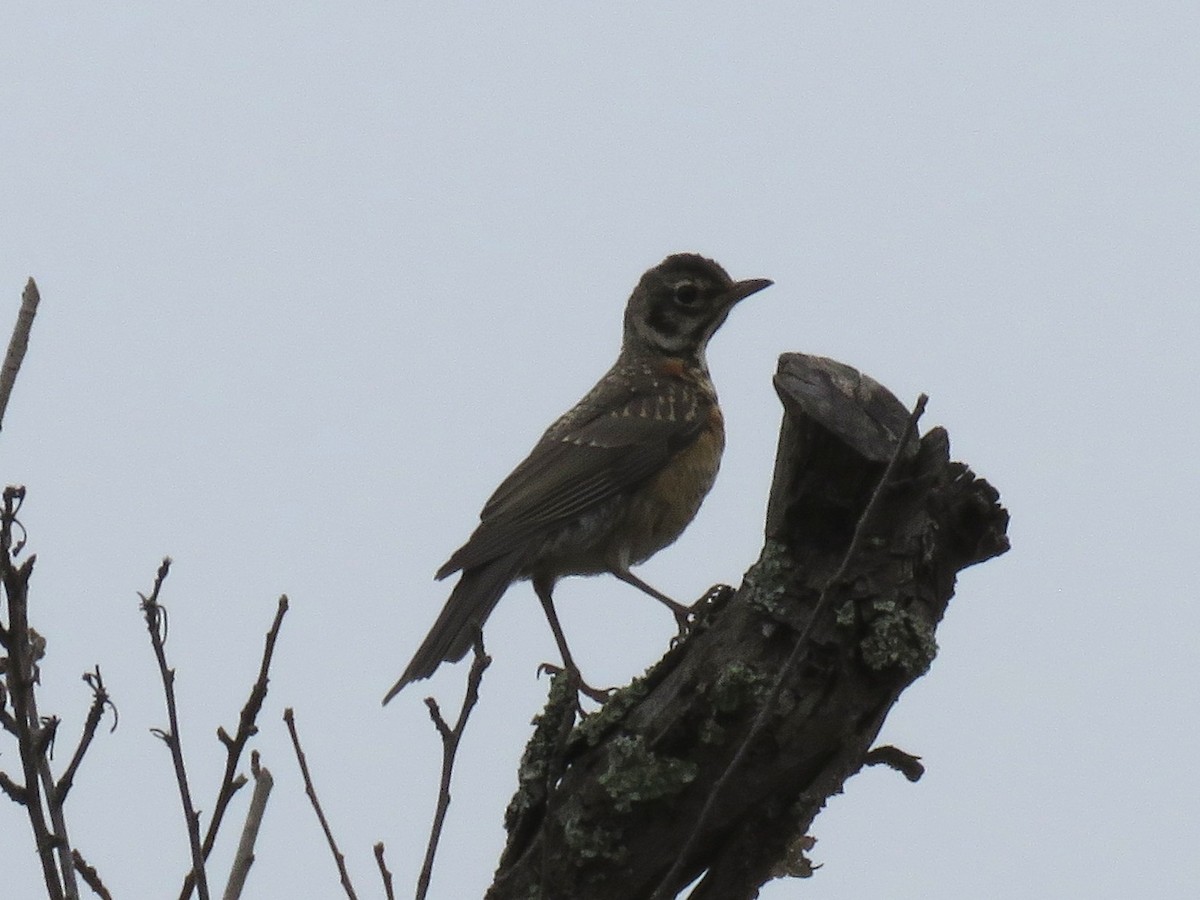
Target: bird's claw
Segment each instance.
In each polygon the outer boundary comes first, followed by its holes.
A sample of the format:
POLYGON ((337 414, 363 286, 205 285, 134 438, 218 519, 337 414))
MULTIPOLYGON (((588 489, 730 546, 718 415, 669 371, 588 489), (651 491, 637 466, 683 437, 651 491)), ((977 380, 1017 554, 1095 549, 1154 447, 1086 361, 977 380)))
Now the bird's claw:
POLYGON ((563 674, 567 676, 577 692, 602 705, 611 697, 617 688, 597 689, 592 687, 583 681, 581 674, 577 668, 571 667, 564 667, 548 663, 541 663, 538 668, 538 674, 557 675, 563 674))
POLYGON ((670 647, 676 647, 690 634, 696 619, 695 607, 688 607, 680 604, 671 608, 677 625, 677 634, 672 637, 670 647))

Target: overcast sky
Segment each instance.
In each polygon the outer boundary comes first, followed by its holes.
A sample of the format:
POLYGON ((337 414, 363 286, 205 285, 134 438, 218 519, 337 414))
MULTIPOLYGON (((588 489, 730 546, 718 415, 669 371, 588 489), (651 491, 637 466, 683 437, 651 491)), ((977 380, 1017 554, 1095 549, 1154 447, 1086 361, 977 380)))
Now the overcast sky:
MULTIPOLYGON (((756 4, 392 3, 94 4, 0 15, 0 331, 8 333, 26 276, 37 278, 44 301, 0 441, 0 480, 29 487, 22 518, 37 556, 32 621, 48 638, 40 708, 64 717, 58 764, 63 765, 90 698, 78 675, 98 663, 121 713, 120 728, 95 742, 69 805, 74 840, 119 898, 174 896, 189 858, 167 751, 148 731, 167 722, 137 599, 166 553, 176 561, 164 592, 194 794, 207 814, 223 760, 214 729, 235 726, 280 592, 291 596, 257 744, 276 780, 246 898, 338 897, 337 875, 304 799, 280 713, 294 706, 312 769, 361 897, 380 897, 370 846, 383 839, 403 897, 417 876, 435 795, 440 748, 420 698, 432 691, 454 706, 464 670, 451 666, 382 710, 378 704, 435 617, 449 588, 431 575, 469 533, 490 490, 616 356, 623 304, 640 273, 673 251, 714 256, 737 278, 772 277, 776 285, 738 307, 709 350, 730 436, 721 477, 693 527, 640 574, 681 600, 740 577, 757 556, 780 414, 769 380, 780 351, 831 355, 881 380, 907 404, 930 394, 924 427, 947 426, 954 454, 995 485, 1012 514, 1012 553, 966 573, 939 634, 940 658, 894 709, 880 739, 923 757, 929 774, 916 786, 880 769, 855 777, 815 822, 815 881, 772 883, 763 898, 1192 898, 1200 875, 1197 481, 1200 259, 1200 8, 1193 2, 756 4)), ((534 669, 556 651, 531 589, 514 587, 485 633, 494 661, 463 749, 434 898, 477 898, 491 880, 517 760, 547 688, 534 669)), ((594 684, 622 683, 659 657, 675 628, 660 605, 607 577, 563 582, 558 606, 582 669, 594 684)), ((0 864, 6 897, 39 897, 40 876, 22 811, 0 803, 0 864)), ((213 857, 213 879, 223 884, 245 800, 213 857)), ((2 740, 0 767, 15 775, 16 747, 2 740)))

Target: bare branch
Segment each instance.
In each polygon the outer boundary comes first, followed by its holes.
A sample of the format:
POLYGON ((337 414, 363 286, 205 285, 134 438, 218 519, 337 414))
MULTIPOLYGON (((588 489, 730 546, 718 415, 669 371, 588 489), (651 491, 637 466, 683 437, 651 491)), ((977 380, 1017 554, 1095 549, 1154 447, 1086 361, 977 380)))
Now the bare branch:
POLYGON ((384 887, 386 900, 395 900, 395 896, 393 886, 393 875, 387 867, 384 856, 385 850, 383 842, 378 842, 373 846, 374 853, 384 887))
POLYGON ((0 424, 2 422, 17 376, 25 355, 32 326, 40 299, 39 291, 33 279, 29 278, 22 295, 22 302, 0 373, 0 424))
POLYGON ((47 888, 52 897, 59 891, 66 900, 77 900, 78 892, 62 800, 56 788, 50 762, 59 721, 57 716, 42 717, 38 712, 36 690, 39 679, 38 664, 45 654, 46 642, 28 623, 28 585, 32 573, 33 557, 17 568, 12 559, 23 547, 23 539, 14 544, 12 532, 24 530, 16 516, 24 497, 24 488, 9 487, 4 492, 4 506, 0 518, 0 577, 8 603, 8 627, 0 630, 0 640, 8 654, 2 663, 7 685, 0 693, 0 703, 12 702, 12 714, 5 709, 0 717, 6 730, 16 735, 22 761, 24 784, 18 785, 6 775, 0 778, 0 787, 13 799, 25 806, 31 822, 47 888), (56 854, 58 869, 52 878, 48 867, 53 865, 56 854))
POLYGON ((474 656, 458 719, 452 729, 446 722, 434 697, 426 698, 425 702, 443 743, 443 756, 441 780, 436 810, 424 861, 417 885, 416 900, 423 900, 427 895, 431 879, 433 864, 448 808, 451 801, 450 787, 457 750, 470 715, 479 698, 479 689, 484 672, 491 662, 491 658, 485 652, 480 629, 476 628, 473 642, 474 656))
POLYGON ((166 610, 158 601, 161 588, 170 568, 171 560, 165 557, 158 570, 150 596, 141 595, 141 608, 144 614, 163 685, 169 720, 169 730, 152 729, 168 746, 172 758, 187 828, 193 867, 192 871, 201 900, 209 900, 209 895, 199 829, 199 815, 193 804, 183 757, 174 688, 175 671, 168 666, 165 651, 167 624, 166 610))
POLYGON ((25 805, 28 801, 28 795, 24 787, 13 781, 9 775, 0 770, 0 791, 2 791, 14 801, 20 805, 25 805))
POLYGON ((660 882, 653 895, 654 900, 667 900, 674 895, 673 885, 679 880, 684 868, 708 822, 720 794, 746 758, 750 749, 762 733, 775 711, 783 686, 807 647, 814 625, 844 578, 851 562, 858 552, 871 521, 880 504, 882 495, 907 447, 929 398, 922 393, 909 417, 907 425, 897 441, 890 459, 857 523, 851 540, 842 558, 841 565, 825 584, 804 629, 797 638, 791 652, 779 671, 752 724, 725 770, 712 786, 707 799, 673 865, 660 882))
POLYGON ((112 900, 112 896, 103 883, 95 869, 91 867, 77 850, 72 850, 72 856, 75 869, 88 887, 102 900, 112 900))
POLYGON ((232 865, 229 879, 222 900, 237 900, 240 896, 250 869, 255 859, 254 848, 266 806, 273 784, 273 779, 269 770, 259 765, 259 756, 257 750, 251 753, 251 769, 255 785, 238 848, 232 865))
POLYGON ((85 673, 83 678, 93 690, 93 700, 78 745, 72 758, 65 771, 58 781, 54 791, 56 801, 60 804, 64 804, 73 784, 75 776, 86 752, 94 736, 105 709, 111 707, 114 711, 114 730, 116 726, 116 711, 104 686, 98 665, 92 673, 85 673))
POLYGON ((318 817, 339 872, 342 886, 350 900, 357 900, 345 863, 344 857, 338 848, 329 825, 318 800, 308 769, 305 755, 301 747, 294 721, 293 709, 289 707, 284 710, 283 716, 290 734, 304 781, 306 793, 318 817))
MULTIPOLYGON (((66 900, 78 900, 79 892, 75 877, 75 870, 63 806, 63 800, 58 794, 50 764, 56 733, 60 720, 56 717, 42 717, 37 714, 36 695, 31 692, 29 707, 31 716, 43 725, 41 739, 38 743, 38 776, 41 782, 48 813, 55 831, 55 847, 66 900)), ((44 653, 44 640, 42 646, 44 653)))
MULTIPOLYGON (((7 709, 8 697, 8 693, 2 681, 0 681, 0 727, 16 737, 18 730, 16 720, 7 709)), ((2 674, 7 662, 7 658, 0 658, 0 674, 2 674)), ((5 635, 2 642, 3 646, 7 647, 7 636, 5 635)))
POLYGON ((885 765, 901 773, 911 782, 917 782, 924 775, 925 769, 919 758, 891 745, 885 745, 873 749, 864 756, 863 766, 885 765))
POLYGON ((62 874, 56 867, 54 850, 65 843, 47 821, 46 799, 42 792, 42 770, 48 747, 46 731, 37 715, 35 695, 37 650, 28 620, 28 587, 35 557, 31 557, 19 566, 14 563, 14 555, 20 551, 22 542, 13 543, 13 529, 23 530, 16 518, 25 493, 23 488, 9 486, 3 491, 3 507, 0 511, 0 581, 5 595, 7 618, 3 632, 3 645, 7 653, 4 669, 6 687, 5 696, 12 705, 11 723, 15 727, 24 782, 20 787, 6 777, 3 785, 6 793, 15 799, 21 795, 34 834, 35 844, 50 900, 65 900, 68 896, 62 874))
MULTIPOLYGON (((214 846, 219 829, 229 804, 235 794, 245 783, 245 778, 237 776, 237 767, 248 740, 257 733, 256 719, 266 698, 269 680, 268 675, 274 649, 284 616, 289 608, 287 595, 283 595, 279 599, 274 620, 267 633, 259 673, 240 715, 237 733, 231 738, 223 728, 218 729, 218 738, 227 750, 226 762, 210 821, 202 845, 203 858, 207 860, 214 846)), ((180 900, 187 900, 191 895, 195 884, 194 873, 189 873, 184 882, 180 895, 180 900)))

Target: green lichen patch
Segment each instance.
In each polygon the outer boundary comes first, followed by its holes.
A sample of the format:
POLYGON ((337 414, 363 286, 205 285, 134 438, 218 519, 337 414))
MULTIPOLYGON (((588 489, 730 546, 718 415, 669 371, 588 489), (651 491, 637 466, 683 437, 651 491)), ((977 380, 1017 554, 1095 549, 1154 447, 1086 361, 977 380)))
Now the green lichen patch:
POLYGON ((748 602, 774 618, 785 621, 787 610, 783 601, 787 591, 787 585, 794 568, 794 563, 790 557, 787 547, 778 541, 768 540, 765 545, 758 561, 747 571, 744 581, 746 587, 750 588, 748 602))
POLYGON ((598 782, 604 789, 617 811, 628 812, 636 804, 676 795, 698 775, 698 766, 692 762, 674 758, 658 756, 648 749, 642 736, 622 736, 613 740, 607 770, 598 776, 598 782))
POLYGON ((860 645, 864 661, 871 669, 882 670, 889 667, 899 667, 912 675, 920 675, 927 671, 937 653, 937 646, 933 625, 892 601, 877 601, 872 604, 873 612, 860 645))
POLYGON ((626 857, 627 851, 623 844, 620 830, 597 825, 581 813, 577 811, 565 817, 562 823, 562 835, 566 843, 574 852, 581 862, 604 860, 619 863, 626 857))
POLYGON ((844 627, 853 627, 858 621, 858 609, 856 601, 852 599, 846 601, 837 607, 835 611, 835 618, 837 625, 844 627))
POLYGON ((708 691, 714 711, 723 714, 732 714, 744 708, 749 702, 757 706, 769 688, 769 679, 756 669, 741 662, 734 662, 724 667, 708 691))
POLYGON ((585 716, 576 727, 571 736, 571 745, 574 749, 582 744, 591 747, 597 746, 614 726, 623 721, 628 712, 644 699, 649 691, 649 678, 653 668, 643 676, 636 677, 625 687, 613 693, 601 708, 585 716))
POLYGON ((551 769, 559 764, 562 731, 574 721, 576 698, 574 686, 568 677, 561 673, 553 676, 546 706, 533 721, 534 731, 524 750, 518 769, 518 788, 505 812, 505 826, 511 831, 529 811, 542 805, 545 801, 551 769))

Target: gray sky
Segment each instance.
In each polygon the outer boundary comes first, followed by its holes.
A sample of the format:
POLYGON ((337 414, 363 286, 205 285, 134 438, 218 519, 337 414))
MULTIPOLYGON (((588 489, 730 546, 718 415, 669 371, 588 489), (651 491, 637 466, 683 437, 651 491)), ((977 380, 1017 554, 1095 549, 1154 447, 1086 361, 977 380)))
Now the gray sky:
MULTIPOLYGON (((940 634, 941 656, 891 714, 882 738, 924 758, 929 774, 917 786, 883 770, 855 777, 816 822, 815 881, 769 885, 763 898, 1190 897, 1200 879, 1197 656, 1196 473, 1200 257, 1200 9, 1194 3, 846 4, 411 4, 395 2, 242 8, 146 3, 5 12, 0 27, 0 282, 6 333, 28 274, 38 278, 44 302, 0 442, 0 479, 29 486, 23 517, 36 553, 34 624, 49 637, 41 706, 65 717, 61 764, 89 702, 78 674, 99 662, 121 712, 121 727, 92 748, 70 804, 74 840, 121 898, 173 895, 188 861, 167 751, 148 731, 166 720, 138 602, 164 553, 176 560, 165 591, 193 790, 207 813, 223 759, 213 731, 236 724, 279 593, 291 596, 257 744, 277 780, 246 897, 338 896, 337 877, 302 793, 280 712, 293 705, 320 791, 362 896, 381 896, 369 847, 383 839, 403 896, 416 877, 434 800, 440 748, 420 698, 431 690, 454 707, 464 670, 451 667, 381 711, 379 704, 446 597, 431 574, 470 532, 482 502, 554 416, 574 402, 614 358, 624 301, 640 273, 674 250, 711 254, 739 278, 772 277, 777 285, 738 308, 709 351, 730 433, 722 476, 693 528, 640 572, 681 600, 740 576, 757 555, 780 413, 768 379, 783 350, 833 355, 881 380, 909 405, 922 390, 932 397, 923 426, 946 425, 956 455, 997 486, 1013 515, 1011 554, 965 574, 940 634)), ((547 687, 533 672, 555 649, 531 590, 512 589, 486 630, 494 662, 465 742, 434 897, 479 897, 496 863, 517 758, 547 687)), ((574 651, 593 684, 621 683, 659 657, 674 629, 662 607, 612 579, 569 580, 557 592, 574 651)), ((40 879, 23 815, 0 803, 0 862, 8 896, 38 896, 40 879)), ((235 836, 228 831, 212 866, 223 883, 235 836)), ((16 749, 2 742, 0 768, 13 769, 16 749)))

